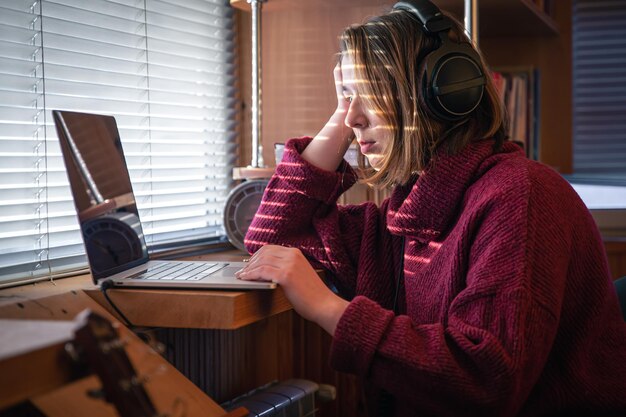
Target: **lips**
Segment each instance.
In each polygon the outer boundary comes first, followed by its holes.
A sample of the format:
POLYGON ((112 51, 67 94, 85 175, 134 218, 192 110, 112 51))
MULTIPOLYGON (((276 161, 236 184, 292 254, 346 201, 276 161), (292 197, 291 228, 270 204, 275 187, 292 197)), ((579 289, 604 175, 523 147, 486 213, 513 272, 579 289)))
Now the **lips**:
POLYGON ((370 152, 376 143, 377 142, 371 141, 358 141, 361 151, 362 154, 365 154, 372 153, 370 152))

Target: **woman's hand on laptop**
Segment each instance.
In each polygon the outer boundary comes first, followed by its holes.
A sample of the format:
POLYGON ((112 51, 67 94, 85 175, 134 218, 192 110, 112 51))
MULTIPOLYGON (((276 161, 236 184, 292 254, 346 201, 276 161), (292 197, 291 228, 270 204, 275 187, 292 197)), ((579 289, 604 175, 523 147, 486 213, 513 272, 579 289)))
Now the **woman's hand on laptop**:
POLYGON ((266 245, 257 251, 250 259, 247 265, 236 273, 237 278, 244 280, 254 280, 269 281, 277 283, 283 288, 286 296, 294 308, 303 318, 316 322, 330 334, 333 335, 338 322, 349 303, 332 292, 322 281, 317 273, 299 249, 273 245, 266 245))

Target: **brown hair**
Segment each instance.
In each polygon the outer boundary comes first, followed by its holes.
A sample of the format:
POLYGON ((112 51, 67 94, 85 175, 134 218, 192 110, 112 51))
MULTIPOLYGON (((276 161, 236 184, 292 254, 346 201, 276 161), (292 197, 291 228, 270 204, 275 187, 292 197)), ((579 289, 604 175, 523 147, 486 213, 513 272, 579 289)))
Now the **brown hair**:
MULTIPOLYGON (((450 122, 438 120, 427 108, 422 91, 423 58, 437 47, 437 37, 425 36, 417 20, 407 11, 393 11, 387 14, 371 18, 363 24, 347 27, 341 37, 341 55, 349 54, 353 60, 357 77, 368 81, 357 86, 358 92, 364 99, 367 106, 383 115, 392 136, 378 171, 365 167, 361 157, 361 164, 366 174, 363 181, 373 186, 384 187, 407 183, 415 173, 425 170, 439 152, 456 153, 472 141, 491 137, 499 147, 506 136, 506 117, 484 60, 480 64, 487 81, 485 91, 478 107, 466 118, 460 121, 450 122)), ((462 26, 453 18, 453 26, 449 33, 450 40, 468 42, 462 26)))

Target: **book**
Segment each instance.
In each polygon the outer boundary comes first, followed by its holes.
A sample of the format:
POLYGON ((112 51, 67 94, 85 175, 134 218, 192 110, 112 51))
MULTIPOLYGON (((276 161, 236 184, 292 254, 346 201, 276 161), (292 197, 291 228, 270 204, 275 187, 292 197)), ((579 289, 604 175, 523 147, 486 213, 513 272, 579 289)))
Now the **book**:
POLYGON ((533 68, 509 68, 492 71, 492 78, 501 102, 508 117, 508 138, 522 147, 530 159, 539 159, 539 137, 538 123, 539 113, 537 96, 538 92, 538 71, 533 68))

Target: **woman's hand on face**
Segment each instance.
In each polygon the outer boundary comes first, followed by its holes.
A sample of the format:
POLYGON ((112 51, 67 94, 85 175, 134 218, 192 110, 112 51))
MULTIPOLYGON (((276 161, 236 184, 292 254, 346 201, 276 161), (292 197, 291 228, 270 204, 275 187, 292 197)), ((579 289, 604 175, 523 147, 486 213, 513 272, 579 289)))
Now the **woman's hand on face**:
POLYGON ((345 123, 350 104, 344 95, 344 90, 341 63, 338 63, 335 67, 333 72, 337 99, 337 107, 324 126, 304 150, 301 154, 302 158, 311 164, 323 170, 332 172, 337 170, 354 136, 352 129, 348 127, 345 123))
POLYGON ((244 280, 258 280, 276 282, 283 288, 286 296, 294 308, 303 318, 316 322, 333 336, 338 321, 347 306, 348 302, 340 298, 327 288, 300 250, 276 245, 266 245, 254 254, 247 265, 235 274, 238 278, 244 280))
POLYGON ((338 62, 334 68, 333 73, 337 98, 338 102, 337 107, 335 113, 341 113, 345 116, 347 114, 349 106, 349 102, 344 95, 343 83, 343 79, 341 67, 341 62, 338 62))

